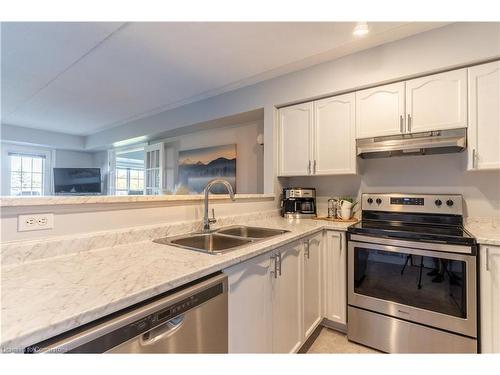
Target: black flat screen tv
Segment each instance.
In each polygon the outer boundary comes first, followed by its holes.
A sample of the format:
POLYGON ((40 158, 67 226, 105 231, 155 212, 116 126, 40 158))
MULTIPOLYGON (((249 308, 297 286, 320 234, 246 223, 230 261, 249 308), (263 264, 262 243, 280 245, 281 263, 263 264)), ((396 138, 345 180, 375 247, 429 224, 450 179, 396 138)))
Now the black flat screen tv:
POLYGON ((101 175, 100 168, 53 168, 54 182, 54 193, 60 195, 72 195, 101 194, 101 175))

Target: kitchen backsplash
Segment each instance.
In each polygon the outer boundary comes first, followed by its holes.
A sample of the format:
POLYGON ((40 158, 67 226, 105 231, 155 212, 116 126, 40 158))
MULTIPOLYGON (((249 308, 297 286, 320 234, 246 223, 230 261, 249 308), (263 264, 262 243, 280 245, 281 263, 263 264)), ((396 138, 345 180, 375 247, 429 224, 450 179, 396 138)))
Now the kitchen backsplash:
POLYGON ((282 181, 285 186, 316 187, 318 199, 318 209, 326 214, 326 202, 329 197, 350 195, 358 198, 361 193, 383 193, 398 192, 430 194, 439 193, 462 194, 465 201, 465 216, 500 218, 500 171, 466 172, 466 166, 467 154, 463 152, 458 154, 419 156, 413 156, 364 160, 358 159, 358 175, 348 176, 300 177, 289 178, 282 181))
MULTIPOLYGON (((0 244, 0 250, 2 266, 10 266, 31 261, 76 253, 144 241, 180 234, 201 231, 203 223, 199 220, 136 227, 119 230, 98 232, 81 235, 74 235, 41 240, 15 241, 0 244)), ((275 209, 256 213, 219 217, 213 228, 231 225, 236 223, 240 224, 249 221, 271 218, 279 216, 279 210, 275 209)))

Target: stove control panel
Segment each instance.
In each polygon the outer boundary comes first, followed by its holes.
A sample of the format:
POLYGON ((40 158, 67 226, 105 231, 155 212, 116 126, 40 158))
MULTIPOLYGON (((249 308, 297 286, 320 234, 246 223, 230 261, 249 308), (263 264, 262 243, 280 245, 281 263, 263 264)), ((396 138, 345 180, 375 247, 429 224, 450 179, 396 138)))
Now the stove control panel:
POLYGON ((390 200, 390 204, 393 205, 424 205, 424 198, 420 197, 391 197, 390 200))
POLYGON ((362 210, 375 211, 400 212, 427 213, 438 213, 445 214, 462 215, 462 203, 463 199, 461 195, 441 195, 419 194, 382 194, 371 193, 367 194, 362 194, 361 206, 362 210))

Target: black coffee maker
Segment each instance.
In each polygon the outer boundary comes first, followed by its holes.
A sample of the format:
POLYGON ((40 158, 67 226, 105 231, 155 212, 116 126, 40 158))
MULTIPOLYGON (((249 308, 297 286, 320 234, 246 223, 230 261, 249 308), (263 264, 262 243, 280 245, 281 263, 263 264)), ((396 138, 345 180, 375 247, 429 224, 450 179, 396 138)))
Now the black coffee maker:
POLYGON ((281 203, 281 214, 283 217, 304 218, 316 217, 316 192, 314 188, 284 188, 283 191, 281 203))

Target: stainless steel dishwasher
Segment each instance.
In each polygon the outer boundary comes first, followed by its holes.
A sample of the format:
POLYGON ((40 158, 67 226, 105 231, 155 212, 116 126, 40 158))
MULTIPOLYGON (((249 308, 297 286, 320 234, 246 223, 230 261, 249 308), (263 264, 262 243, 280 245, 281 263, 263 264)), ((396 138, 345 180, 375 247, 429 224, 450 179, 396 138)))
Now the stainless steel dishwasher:
POLYGON ((25 352, 81 353, 228 353, 228 319, 227 276, 219 274, 191 284, 166 295, 114 314, 108 318, 103 318, 96 322, 27 348, 25 352))

